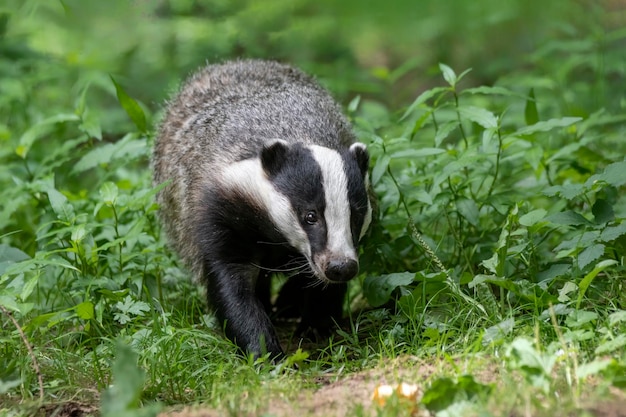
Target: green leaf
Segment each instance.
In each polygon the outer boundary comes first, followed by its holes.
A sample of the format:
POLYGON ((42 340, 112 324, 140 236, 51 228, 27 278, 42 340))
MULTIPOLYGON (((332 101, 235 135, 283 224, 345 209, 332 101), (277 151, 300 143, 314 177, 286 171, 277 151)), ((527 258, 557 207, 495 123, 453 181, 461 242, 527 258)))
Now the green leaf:
POLYGON ((94 304, 89 301, 85 301, 75 306, 74 309, 78 317, 85 320, 90 320, 94 318, 95 318, 94 309, 94 304))
POLYGON ((579 309, 585 294, 588 288, 592 282, 595 277, 601 272, 609 267, 617 264, 618 262, 614 260, 605 260, 598 263, 595 268, 584 277, 581 281, 579 285, 579 293, 576 308, 579 309))
POLYGON ((597 199, 592 208, 592 213, 594 217, 597 224, 603 224, 607 223, 611 221, 616 217, 614 213, 613 208, 605 199, 597 199))
POLYGON ((538 351, 528 339, 524 338, 517 338, 511 344, 507 350, 506 355, 509 359, 508 365, 513 369, 519 369, 525 377, 532 385, 543 389, 546 393, 549 389, 552 370, 556 362, 557 356, 554 354, 544 354, 538 351))
POLYGON ((10 246, 6 244, 0 244, 0 275, 3 275, 7 268, 11 265, 18 262, 30 259, 28 255, 19 249, 10 246))
MULTIPOLYGON (((22 384, 22 380, 21 379, 11 380, 6 380, 0 379, 0 394, 5 394, 7 393, 14 388, 18 387, 22 384)), ((11 414, 6 414, 9 415, 11 414)))
POLYGON ((613 339, 609 341, 603 343, 598 346, 595 350, 595 355, 602 355, 613 352, 626 346, 626 334, 619 334, 613 339))
POLYGON ((620 323, 626 322, 626 311, 622 310, 619 310, 609 315, 609 322, 610 326, 614 326, 615 324, 620 323))
POLYGON ((525 110, 525 120, 527 125, 532 125, 536 124, 539 120, 534 91, 534 88, 531 88, 528 97, 526 101, 525 110))
POLYGON ((386 171, 391 159, 390 155, 384 154, 378 158, 374 167, 372 171, 371 177, 372 185, 376 185, 380 180, 386 171))
POLYGON ((46 191, 53 210, 59 219, 65 221, 70 221, 74 216, 74 208, 69 202, 67 198, 61 193, 57 190, 51 187, 49 187, 46 191))
POLYGON ((437 130, 434 141, 436 146, 440 146, 441 144, 458 125, 458 121, 454 120, 446 123, 439 127, 437 130))
POLYGON ((509 334, 513 331, 515 324, 515 318, 509 318, 489 327, 484 331, 483 340, 483 344, 490 344, 502 340, 505 336, 509 334))
POLYGON ((115 86, 116 90, 117 97, 119 102, 131 119, 140 132, 145 133, 147 132, 147 124, 145 115, 142 109, 137 102, 126 93, 120 84, 119 85, 111 75, 111 79, 115 86))
POLYGON ((563 185, 553 186, 546 188, 542 193, 547 196, 553 196, 558 195, 568 200, 575 198, 581 195, 586 191, 582 184, 567 184, 563 185))
POLYGON ((356 111, 358 108, 361 98, 361 97, 362 96, 358 95, 352 99, 349 104, 347 108, 347 112, 351 114, 352 113, 356 112, 356 111))
POLYGON ((80 118, 74 114, 58 114, 35 124, 31 127, 20 137, 19 144, 16 150, 16 152, 20 157, 25 158, 28 152, 36 140, 52 131, 56 124, 71 121, 76 121, 80 118))
POLYGON ((101 412, 103 417, 128 417, 132 416, 141 417, 157 416, 159 406, 155 404, 151 405, 153 406, 141 408, 141 396, 145 379, 145 372, 137 365, 138 355, 133 351, 131 347, 119 340, 116 345, 116 357, 111 369, 112 373, 113 383, 101 394, 101 412))
POLYGON ((106 181, 101 187, 99 191, 102 201, 106 204, 110 206, 115 205, 118 195, 119 191, 117 186, 114 182, 106 181))
POLYGON ((592 311, 578 310, 573 310, 566 318, 565 322, 567 326, 571 328, 575 328, 580 327, 593 322, 599 318, 598 313, 592 311))
POLYGON ((363 291, 369 303, 374 307, 380 306, 389 300, 393 291, 400 286, 405 286, 410 284, 414 281, 415 274, 410 272, 401 272, 378 276, 369 276, 364 280, 363 287, 363 291))
POLYGON ((585 183, 586 186, 591 187, 595 183, 600 181, 605 182, 615 187, 619 187, 626 184, 626 161, 621 161, 609 165, 601 174, 596 174, 591 176, 585 183))
POLYGON ((591 362, 580 365, 576 369, 576 379, 582 380, 590 376, 595 376, 600 374, 611 365, 614 359, 596 359, 591 362))
POLYGON ((38 283, 40 274, 36 273, 31 276, 26 282, 21 289, 20 296, 20 300, 25 301, 32 292, 38 283))
POLYGON ((447 152, 443 149, 437 148, 421 148, 419 149, 405 149, 400 151, 394 152, 391 156, 392 159, 409 158, 418 158, 428 156, 436 155, 447 152))
POLYGON ((532 226, 540 221, 546 217, 547 211, 541 208, 539 209, 533 210, 519 217, 519 223, 524 226, 528 227, 532 226))
POLYGON ((496 116, 491 112, 483 108, 472 106, 463 106, 459 107, 460 115, 478 124, 486 129, 494 129, 498 127, 498 120, 496 116))
POLYGON ((434 380, 429 388, 425 391, 421 401, 430 412, 440 412, 458 403, 472 400, 476 397, 487 398, 493 390, 493 385, 487 385, 476 381, 472 375, 463 375, 455 381, 447 377, 438 378, 434 380))
POLYGON ((496 95, 516 97, 528 99, 528 96, 515 92, 503 87, 495 86, 478 86, 480 87, 471 88, 463 90, 460 94, 475 94, 496 95))
POLYGON ((591 225, 591 222, 580 214, 569 210, 562 212, 556 213, 547 217, 546 220, 554 224, 566 225, 570 226, 587 225, 591 225))
POLYGON ((606 227, 602 232, 599 239, 604 242, 610 242, 626 234, 626 222, 624 222, 616 226, 606 227))
POLYGON ((470 199, 460 199, 456 201, 457 211, 472 225, 476 227, 479 225, 479 211, 478 206, 474 200, 470 199))
POLYGON ((429 90, 427 90, 420 94, 408 108, 400 119, 400 121, 404 120, 408 115, 412 114, 415 109, 428 100, 434 96, 442 92, 450 90, 446 87, 436 87, 429 90))
POLYGON ((73 173, 81 172, 95 167, 101 164, 107 164, 115 160, 125 156, 147 151, 147 141, 144 139, 137 139, 135 134, 127 134, 120 140, 114 143, 109 143, 95 147, 88 152, 76 163, 72 169, 73 173))
POLYGON ((509 136, 519 136, 530 135, 539 132, 546 132, 556 128, 565 127, 569 126, 583 119, 579 117, 565 117, 558 119, 551 119, 547 121, 542 121, 526 127, 522 128, 518 130, 509 136))
POLYGON ((439 63, 439 67, 443 75, 443 77, 448 84, 453 87, 456 85, 457 81, 457 77, 454 71, 448 66, 442 63, 439 63))
POLYGON ((604 254, 605 248, 604 244, 594 244, 584 249, 578 256, 578 268, 583 269, 588 265, 599 258, 604 254))

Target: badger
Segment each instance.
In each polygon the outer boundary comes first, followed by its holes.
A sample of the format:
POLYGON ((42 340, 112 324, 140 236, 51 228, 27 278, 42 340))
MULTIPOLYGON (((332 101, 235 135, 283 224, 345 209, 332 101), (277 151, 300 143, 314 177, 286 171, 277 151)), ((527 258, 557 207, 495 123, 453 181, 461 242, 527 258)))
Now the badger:
POLYGON ((157 196, 161 218, 168 240, 195 278, 206 286, 208 302, 225 333, 243 352, 258 356, 269 354, 275 360, 284 356, 270 317, 274 314, 299 315, 301 329, 310 329, 326 335, 335 321, 341 318, 348 281, 358 274, 358 243, 370 225, 372 214, 368 175, 369 156, 365 145, 357 141, 349 123, 334 100, 312 77, 291 66, 271 61, 239 60, 205 66, 190 77, 166 106, 153 151, 154 185, 165 184, 157 196), (271 302, 271 278, 276 272, 289 276, 273 306, 271 302))

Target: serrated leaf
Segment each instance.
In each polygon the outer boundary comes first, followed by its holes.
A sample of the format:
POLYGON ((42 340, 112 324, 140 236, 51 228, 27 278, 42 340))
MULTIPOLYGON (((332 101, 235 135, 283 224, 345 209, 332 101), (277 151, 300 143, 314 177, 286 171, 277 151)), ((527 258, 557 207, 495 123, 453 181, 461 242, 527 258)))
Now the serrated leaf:
POLYGON ((591 225, 591 222, 580 214, 569 210, 562 212, 556 213, 547 217, 546 220, 554 224, 566 225, 570 226, 583 225, 591 225))
POLYGON ((519 223, 524 226, 528 227, 532 226, 540 221, 546 217, 547 211, 541 208, 539 209, 533 210, 519 217, 519 223))
POLYGON ((144 133, 147 132, 147 124, 145 115, 142 108, 140 107, 138 103, 125 92, 121 85, 117 83, 111 75, 111 79, 115 86, 118 100, 121 105, 133 122, 140 132, 144 133))
POLYGON ((393 291, 400 286, 405 286, 411 284, 415 278, 415 273, 407 272, 403 272, 377 276, 369 276, 364 280, 363 287, 363 291, 369 303, 374 307, 380 306, 389 300, 393 291))
POLYGON ((619 187, 626 184, 626 161, 621 161, 608 165, 602 173, 592 175, 585 183, 586 187, 591 187, 594 183, 598 181, 602 181, 607 183, 615 187, 619 187))
POLYGON ((626 222, 624 222, 616 226, 606 227, 602 232, 599 239, 604 242, 609 242, 614 240, 626 234, 626 222))
POLYGON ((439 63, 439 67, 443 75, 444 80, 451 86, 453 87, 455 86, 457 81, 457 77, 454 71, 448 66, 442 63, 439 63))
POLYGON ((575 198, 583 194, 585 190, 582 184, 564 184, 566 185, 551 186, 547 188, 542 193, 547 196, 553 196, 557 195, 562 197, 568 200, 575 198))
POLYGON ((578 256, 578 268, 583 269, 588 265, 594 261, 598 259, 604 254, 605 246, 602 244, 595 244, 588 247, 581 252, 578 256))
POLYGON ((497 128, 498 124, 498 120, 496 116, 491 112, 483 108, 472 106, 462 106, 458 108, 461 115, 462 116, 478 124, 486 129, 493 129, 497 128))
POLYGON ((531 88, 528 97, 526 101, 525 110, 525 120, 527 125, 532 125, 536 124, 539 120, 534 91, 534 88, 531 88))
POLYGON ((583 119, 579 117, 565 117, 558 119, 551 119, 547 121, 542 121, 529 126, 527 126, 518 130, 509 136, 521 136, 533 134, 539 132, 546 132, 556 128, 566 127, 571 125, 583 119))

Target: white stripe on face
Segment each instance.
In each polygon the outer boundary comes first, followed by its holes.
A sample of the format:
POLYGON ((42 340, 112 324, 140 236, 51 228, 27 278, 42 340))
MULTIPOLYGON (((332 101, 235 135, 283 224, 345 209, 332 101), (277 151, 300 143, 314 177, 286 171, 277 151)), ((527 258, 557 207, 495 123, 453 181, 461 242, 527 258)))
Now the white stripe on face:
POLYGON ((314 145, 310 147, 314 158, 321 168, 326 206, 324 216, 327 228, 327 251, 334 257, 341 256, 356 260, 356 252, 352 242, 351 224, 350 220, 351 212, 348 197, 348 181, 344 169, 343 161, 339 153, 329 148, 314 145))
POLYGON ((311 249, 307 234, 301 226, 288 198, 279 192, 268 179, 259 159, 249 159, 230 164, 223 172, 222 179, 227 186, 237 190, 263 208, 282 235, 287 239, 290 244, 310 260, 311 254, 311 249))

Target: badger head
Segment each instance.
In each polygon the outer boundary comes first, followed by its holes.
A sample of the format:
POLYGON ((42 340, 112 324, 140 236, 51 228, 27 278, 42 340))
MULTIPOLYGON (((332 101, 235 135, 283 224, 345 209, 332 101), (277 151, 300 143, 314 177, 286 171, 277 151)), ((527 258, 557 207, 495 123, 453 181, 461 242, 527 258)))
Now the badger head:
POLYGON ((357 245, 369 227, 372 211, 367 191, 369 158, 365 145, 361 143, 354 143, 347 149, 340 151, 315 145, 290 144, 279 139, 265 145, 260 153, 259 161, 262 172, 269 183, 272 191, 267 199, 268 211, 275 226, 293 247, 306 258, 315 275, 324 282, 344 282, 356 276, 359 267, 357 245))

